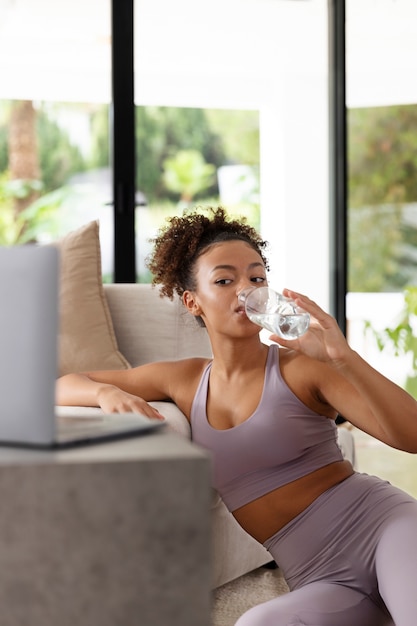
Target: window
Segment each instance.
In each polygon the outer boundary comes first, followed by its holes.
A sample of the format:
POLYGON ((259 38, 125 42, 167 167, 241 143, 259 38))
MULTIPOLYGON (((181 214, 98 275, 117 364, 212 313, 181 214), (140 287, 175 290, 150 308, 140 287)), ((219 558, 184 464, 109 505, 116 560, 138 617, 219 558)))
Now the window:
POLYGON ((417 92, 411 79, 417 68, 417 49, 415 45, 414 25, 417 14, 415 3, 405 0, 380 0, 377 12, 373 0, 347 0, 346 10, 347 99, 349 192, 348 197, 348 282, 347 315, 349 322, 349 340, 364 357, 397 382, 402 384, 408 364, 393 358, 389 351, 380 353, 375 344, 363 331, 364 320, 369 320, 376 330, 394 324, 402 306, 402 291, 405 286, 416 282, 416 213, 417 191, 416 186, 415 141, 417 118, 417 92))
MULTIPOLYGON (((197 110, 208 111, 211 124, 217 114, 216 132, 221 134, 221 115, 237 125, 237 116, 249 120, 259 119, 260 225, 263 235, 270 243, 271 281, 278 289, 288 286, 307 292, 327 306, 329 285, 328 117, 327 1, 313 0, 301 3, 288 0, 212 0, 202 12, 201 4, 188 0, 171 3, 166 0, 135 0, 135 102, 138 107, 179 107, 194 117, 197 110)), ((241 142, 245 142, 253 130, 250 120, 242 128, 241 142)), ((139 172, 147 166, 145 154, 137 154, 139 172)), ((254 165, 255 155, 245 162, 231 155, 241 165, 254 165)), ((192 134, 188 127, 184 139, 191 142, 192 134)), ((143 132, 137 123, 137 133, 143 132)))
MULTIPOLYGON (((347 298, 348 338, 350 345, 378 370, 411 392, 415 377, 411 363, 411 353, 397 358, 392 348, 379 352, 373 333, 363 332, 366 320, 374 330, 380 331, 386 327, 395 328, 404 304, 402 291, 407 284, 416 285, 416 204, 417 200, 415 156, 416 152, 417 94, 413 79, 417 66, 417 49, 415 43, 415 29, 417 6, 413 0, 346 0, 347 111, 348 131, 348 289, 347 298)), ((356 436, 359 467, 363 471, 377 474, 415 496, 417 492, 416 459, 357 432, 356 436)))
MULTIPOLYGON (((152 209, 152 221, 157 211, 152 195, 162 204, 161 197, 141 188, 152 180, 156 191, 161 184, 165 157, 159 161, 159 171, 148 172, 149 160, 141 123, 150 126, 152 110, 188 112, 188 121, 204 117, 210 131, 221 139, 223 155, 214 157, 206 151, 210 142, 205 142, 204 162, 216 165, 216 184, 211 189, 209 199, 218 200, 231 205, 230 195, 219 192, 225 180, 246 183, 239 189, 250 191, 252 205, 259 205, 253 218, 270 244, 271 282, 279 289, 286 285, 307 292, 327 307, 329 295, 328 98, 327 0, 299 2, 292 0, 213 0, 204 10, 192 0, 134 0, 134 47, 137 180, 136 185, 136 233, 139 274, 142 266, 149 226, 145 210, 152 209), (236 125, 238 146, 230 147, 230 125, 236 125), (226 175, 222 167, 239 166, 226 175), (246 149, 252 141, 251 153, 246 149)), ((87 199, 71 194, 61 200, 58 223, 42 226, 42 236, 56 236, 62 229, 75 227, 77 211, 82 222, 98 217, 101 221, 104 272, 110 279, 114 262, 112 240, 114 233, 111 179, 120 157, 114 152, 111 70, 111 3, 115 8, 119 19, 131 0, 75 0, 57 3, 52 0, 6 0, 0 6, 0 66, 2 74, 0 89, 0 172, 3 177, 8 166, 4 137, 8 130, 7 114, 10 101, 30 101, 38 117, 40 113, 59 136, 65 143, 65 155, 71 166, 55 185, 64 185, 87 199), (89 189, 94 194, 87 200, 89 189)), ((187 128, 181 148, 195 147, 200 121, 191 133, 187 128)), ((123 48, 117 52, 118 72, 123 72, 123 48)), ((42 134, 46 160, 51 154, 42 134)), ((170 190, 170 201, 177 201, 174 190, 170 190)), ((61 161, 55 154, 52 161, 55 166, 61 161)), ((203 199, 201 192, 194 199, 203 199)))
POLYGON ((18 0, 0 3, 0 152, 0 236, 2 244, 24 241, 28 238, 48 241, 93 219, 100 219, 103 256, 103 272, 110 281, 113 269, 113 228, 109 128, 109 107, 111 99, 110 18, 110 1, 94 0, 56 3, 49 0, 18 0), (37 199, 35 210, 23 220, 17 220, 17 214, 37 199))

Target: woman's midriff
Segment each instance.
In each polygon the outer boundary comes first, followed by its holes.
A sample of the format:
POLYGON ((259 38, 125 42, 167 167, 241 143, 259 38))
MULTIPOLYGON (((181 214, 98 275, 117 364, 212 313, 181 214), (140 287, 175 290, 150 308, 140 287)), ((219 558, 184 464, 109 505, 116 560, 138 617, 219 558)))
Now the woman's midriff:
POLYGON ((277 532, 304 510, 318 497, 330 488, 344 480, 354 473, 352 466, 349 461, 339 461, 326 466, 288 484, 274 490, 241 507, 233 512, 234 517, 245 530, 257 540, 262 543, 277 532))

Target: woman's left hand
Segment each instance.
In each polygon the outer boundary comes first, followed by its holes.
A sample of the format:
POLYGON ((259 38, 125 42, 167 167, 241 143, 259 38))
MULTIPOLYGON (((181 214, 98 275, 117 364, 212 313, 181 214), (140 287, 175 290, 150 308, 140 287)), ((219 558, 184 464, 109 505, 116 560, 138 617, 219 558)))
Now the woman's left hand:
POLYGON ((336 362, 344 359, 350 349, 343 334, 334 318, 323 310, 314 302, 306 296, 284 288, 283 295, 295 301, 297 305, 302 308, 310 314, 310 324, 308 330, 302 336, 297 339, 284 339, 274 334, 269 338, 284 347, 293 349, 315 359, 322 361, 329 361, 336 362))

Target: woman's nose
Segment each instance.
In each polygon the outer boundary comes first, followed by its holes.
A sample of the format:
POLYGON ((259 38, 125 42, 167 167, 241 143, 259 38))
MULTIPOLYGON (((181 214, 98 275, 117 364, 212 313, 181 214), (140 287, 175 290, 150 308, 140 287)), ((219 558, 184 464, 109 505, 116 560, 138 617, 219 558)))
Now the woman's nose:
POLYGON ((255 289, 257 285, 248 280, 242 280, 242 282, 241 280, 237 286, 236 293, 237 297, 238 296, 244 291, 255 289))

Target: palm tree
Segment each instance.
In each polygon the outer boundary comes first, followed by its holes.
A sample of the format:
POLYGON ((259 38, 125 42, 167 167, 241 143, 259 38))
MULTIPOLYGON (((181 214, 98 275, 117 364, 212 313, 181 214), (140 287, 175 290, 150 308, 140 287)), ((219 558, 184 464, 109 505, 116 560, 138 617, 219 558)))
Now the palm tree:
POLYGON ((163 178, 166 188, 170 191, 180 194, 180 200, 187 203, 192 200, 195 195, 211 187, 214 178, 215 170, 215 166, 211 164, 206 163, 201 153, 195 150, 179 150, 174 157, 166 159, 163 164, 164 168, 163 178))
POLYGON ((36 111, 31 100, 13 101, 10 114, 8 145, 8 166, 10 181, 20 181, 21 191, 14 200, 14 213, 16 217, 39 196, 39 183, 41 176, 36 128, 36 111))

